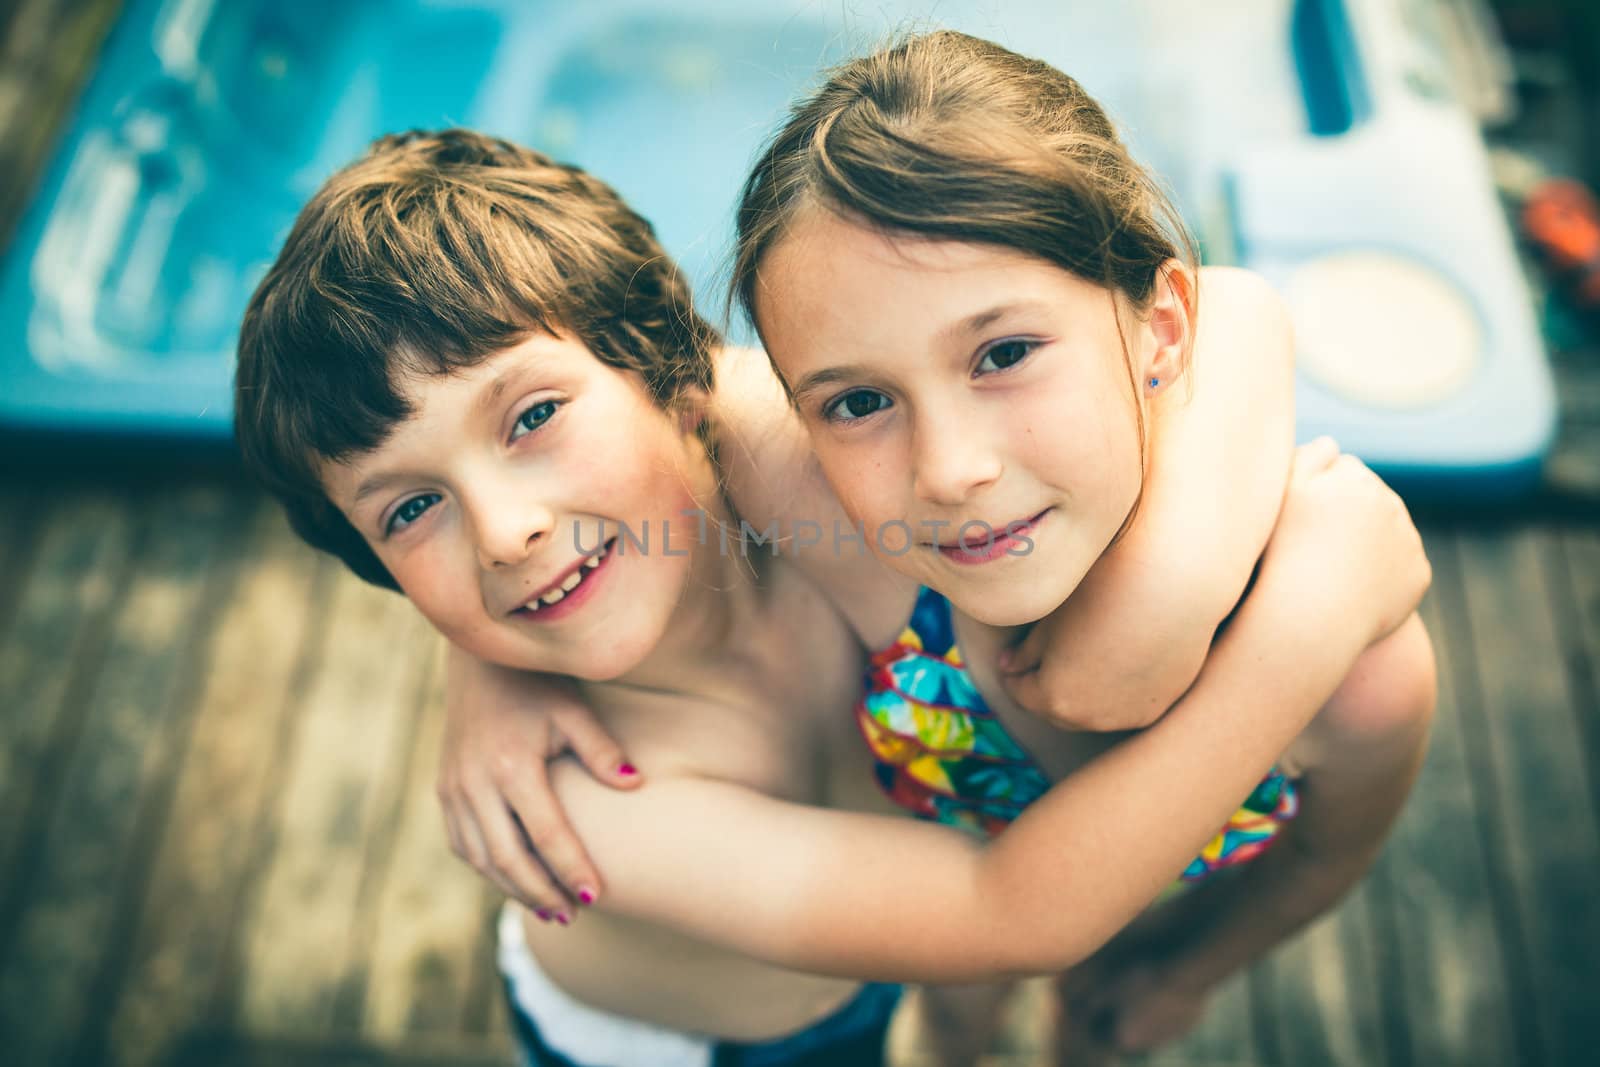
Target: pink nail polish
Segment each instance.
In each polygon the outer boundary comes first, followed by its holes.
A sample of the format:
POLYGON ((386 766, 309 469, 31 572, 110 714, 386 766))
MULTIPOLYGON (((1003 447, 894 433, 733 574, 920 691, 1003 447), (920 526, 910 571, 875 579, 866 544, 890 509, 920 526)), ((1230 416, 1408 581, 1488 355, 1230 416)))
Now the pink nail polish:
POLYGON ((552 920, 552 915, 547 911, 540 909, 535 909, 534 914, 543 922, 547 923, 552 920))
POLYGON ((564 912, 556 912, 554 916, 556 921, 563 926, 569 925, 570 919, 568 915, 564 912))
POLYGON ((629 777, 636 775, 638 773, 635 767, 631 763, 623 762, 617 767, 617 773, 622 776, 629 777))
POLYGON ((588 905, 593 904, 597 898, 595 892, 587 886, 578 888, 577 895, 582 904, 588 905))

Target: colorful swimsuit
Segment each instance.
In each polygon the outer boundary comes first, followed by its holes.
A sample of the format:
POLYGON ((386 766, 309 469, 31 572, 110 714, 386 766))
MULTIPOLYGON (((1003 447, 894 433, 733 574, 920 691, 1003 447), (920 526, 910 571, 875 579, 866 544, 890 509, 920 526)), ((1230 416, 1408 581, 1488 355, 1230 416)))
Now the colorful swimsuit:
MULTIPOLYGON (((874 754, 879 782, 891 799, 918 816, 991 836, 999 833, 1052 784, 994 716, 974 684, 955 641, 948 600, 933 590, 922 588, 907 626, 891 647, 872 655, 857 713, 858 722, 874 754)), ((1296 815, 1298 802, 1294 784, 1275 767, 1181 876, 1194 882, 1221 868, 1247 862, 1269 847, 1281 826, 1296 815)))

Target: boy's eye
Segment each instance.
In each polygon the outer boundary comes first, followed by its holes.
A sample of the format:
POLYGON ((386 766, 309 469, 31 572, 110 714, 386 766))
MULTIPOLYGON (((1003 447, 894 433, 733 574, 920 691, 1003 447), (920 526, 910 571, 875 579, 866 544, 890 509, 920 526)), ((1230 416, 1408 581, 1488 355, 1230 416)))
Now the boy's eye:
POLYGON ((519 415, 510 438, 515 440, 529 432, 537 430, 553 416, 559 406, 556 401, 546 400, 532 405, 519 415))
POLYGON ((1012 339, 998 342, 990 347, 984 352, 977 369, 981 372, 989 372, 1008 369, 1025 359, 1039 344, 1031 340, 1012 339))
POLYGON ((440 499, 439 494, 429 493, 412 497, 400 505, 391 515, 385 529, 385 534, 391 534, 413 523, 440 499))
POLYGON ((890 406, 890 401, 884 394, 870 390, 858 389, 847 393, 826 405, 823 410, 824 418, 837 422, 855 421, 875 413, 890 406))

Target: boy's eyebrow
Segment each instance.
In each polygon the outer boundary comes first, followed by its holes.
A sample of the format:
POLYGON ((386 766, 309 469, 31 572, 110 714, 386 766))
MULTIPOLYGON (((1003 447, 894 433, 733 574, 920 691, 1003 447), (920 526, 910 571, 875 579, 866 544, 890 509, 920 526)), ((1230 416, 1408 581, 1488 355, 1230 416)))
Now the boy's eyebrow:
POLYGON ((352 510, 360 506, 364 500, 383 491, 392 483, 401 480, 402 476, 395 474, 380 474, 369 478, 361 483, 355 491, 352 501, 352 510))
MULTIPOLYGON (((493 409, 509 388, 527 377, 533 372, 526 361, 504 369, 479 394, 472 402, 474 415, 482 415, 493 409)), ((404 480, 405 476, 400 474, 378 474, 367 479, 358 486, 352 500, 352 508, 358 507, 364 500, 382 491, 394 482, 404 480)), ((539 363, 536 357, 533 362, 536 369, 539 363)))
POLYGON ((481 414, 494 407, 513 381, 522 376, 525 368, 519 365, 501 372, 494 380, 479 396, 473 404, 474 413, 481 414))

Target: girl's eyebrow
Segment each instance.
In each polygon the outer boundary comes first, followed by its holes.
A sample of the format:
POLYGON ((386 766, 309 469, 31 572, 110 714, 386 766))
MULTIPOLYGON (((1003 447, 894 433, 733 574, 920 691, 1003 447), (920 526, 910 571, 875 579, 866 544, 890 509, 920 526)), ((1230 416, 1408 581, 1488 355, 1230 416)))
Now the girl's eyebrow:
MULTIPOLYGON (((1044 310, 1049 306, 1045 301, 1029 300, 1004 304, 976 312, 950 324, 939 331, 939 338, 947 342, 980 332, 1009 315, 1019 312, 1044 310)), ((871 372, 860 364, 842 364, 821 369, 803 376, 791 390, 792 396, 798 400, 828 384, 860 378, 871 372)))
POLYGON ((979 332, 1012 313, 1045 309, 1046 305, 1041 301, 1020 301, 1012 303, 1000 305, 970 315, 951 324, 939 332, 944 339, 953 339, 979 332))
POLYGON ((858 377, 865 373, 865 369, 859 365, 847 364, 822 369, 803 376, 791 391, 793 396, 797 400, 826 385, 858 377))

